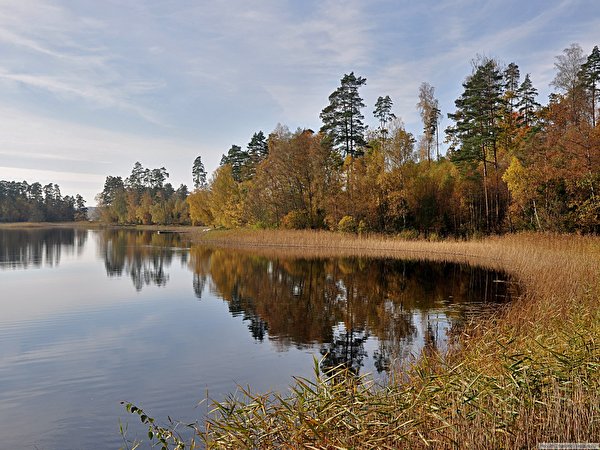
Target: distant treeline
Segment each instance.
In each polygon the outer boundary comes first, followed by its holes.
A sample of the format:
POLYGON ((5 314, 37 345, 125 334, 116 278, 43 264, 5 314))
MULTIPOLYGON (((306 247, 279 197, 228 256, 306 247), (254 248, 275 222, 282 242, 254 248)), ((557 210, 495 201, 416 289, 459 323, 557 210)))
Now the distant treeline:
POLYGON ((143 167, 141 163, 136 162, 129 177, 124 180, 118 176, 107 176, 103 190, 97 197, 101 221, 124 224, 190 224, 189 210, 186 200, 189 193, 187 186, 182 184, 176 191, 170 183, 165 183, 169 176, 164 167, 157 169, 148 169, 143 167))
POLYGON ((87 210, 83 197, 78 194, 74 197, 70 196, 62 196, 58 185, 52 183, 42 186, 38 181, 31 184, 25 181, 19 182, 0 180, 0 222, 42 222, 87 220, 87 210))
POLYGON ((324 126, 317 132, 300 128, 295 133, 280 125, 266 138, 262 131, 254 134, 246 149, 233 144, 209 183, 199 156, 193 165, 195 191, 188 196, 185 186, 176 191, 165 182, 165 169, 147 170, 137 163, 130 178, 108 177, 99 199, 106 220, 123 223, 191 223, 225 227, 306 228, 362 232, 372 231, 416 235, 468 235, 528 229, 567 232, 600 232, 600 54, 597 46, 587 57, 579 45, 573 44, 556 58, 555 90, 546 106, 537 102, 537 92, 528 73, 523 79, 515 62, 504 66, 491 58, 480 58, 473 62, 473 71, 466 78, 454 112, 447 114, 452 123, 444 131, 449 148, 445 157, 439 155, 440 111, 433 86, 423 82, 419 88, 417 108, 423 121, 423 133, 417 141, 392 111, 392 98, 380 95, 372 111, 380 126, 368 131, 361 111, 365 106, 358 92, 367 80, 352 73, 345 75, 320 115, 324 126))

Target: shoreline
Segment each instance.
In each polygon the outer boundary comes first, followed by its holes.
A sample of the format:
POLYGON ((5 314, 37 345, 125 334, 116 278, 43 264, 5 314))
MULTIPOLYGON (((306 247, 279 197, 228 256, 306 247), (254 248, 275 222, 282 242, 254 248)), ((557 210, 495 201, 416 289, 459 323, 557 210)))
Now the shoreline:
MULTIPOLYGON (((365 413, 371 421, 389 407, 394 406, 396 421, 381 425, 360 418, 354 426, 367 428, 372 436, 357 437, 350 430, 323 429, 328 442, 341 446, 366 446, 371 440, 414 448, 425 448, 432 444, 441 448, 455 448, 457 443, 468 448, 509 448, 530 447, 538 442, 597 442, 600 437, 600 237, 543 233, 525 233, 491 236, 469 241, 409 241, 389 236, 362 237, 329 232, 270 230, 225 230, 187 234, 192 243, 217 247, 231 247, 267 255, 310 256, 360 256, 402 258, 470 264, 503 271, 515 278, 522 288, 521 296, 491 315, 477 319, 458 335, 458 346, 445 357, 423 355, 413 368, 395 377, 402 382, 384 387, 381 392, 368 393, 365 402, 375 403, 365 413), (465 400, 466 391, 475 392, 465 400), (422 392, 416 398, 411 392, 422 392), (391 400, 397 395, 403 401, 391 400)), ((261 404, 265 412, 253 418, 264 425, 246 424, 236 431, 232 427, 238 417, 225 415, 212 421, 202 436, 208 442, 234 441, 249 445, 248 436, 279 434, 301 446, 320 442, 323 436, 313 431, 309 422, 303 422, 301 410, 294 411, 294 426, 290 427, 281 410, 272 404, 261 404)), ((354 410, 355 399, 340 394, 338 410, 354 410)), ((295 405, 307 401, 295 392, 284 400, 295 405)), ((232 402, 229 407, 250 414, 244 404, 232 402)), ((321 419, 327 422, 341 412, 335 411, 321 419)), ((246 402, 260 404, 260 397, 247 397, 246 402)), ((265 437, 264 449, 278 441, 265 437)))
POLYGON ((216 230, 187 226, 107 226, 73 223, 0 226, 6 228, 74 227, 175 231, 195 245, 232 248, 268 256, 311 257, 356 257, 403 258, 467 264, 504 271, 521 285, 521 296, 491 315, 476 319, 457 334, 457 344, 446 356, 422 354, 415 365, 393 375, 389 384, 375 389, 349 391, 334 381, 297 380, 287 397, 262 394, 229 400, 218 415, 209 416, 206 430, 197 430, 198 438, 214 449, 227 441, 237 447, 270 448, 284 441, 295 448, 311 445, 315 448, 399 446, 409 448, 456 448, 457 444, 466 448, 531 448, 539 442, 598 442, 600 438, 600 237, 543 233, 525 233, 491 236, 469 241, 447 240, 436 241, 408 240, 382 235, 361 236, 321 231, 258 230, 216 230), (336 426, 339 416, 352 425, 347 428, 336 426), (308 383, 315 383, 309 392, 303 388, 308 383), (289 406, 285 411, 280 407, 282 400, 289 406))

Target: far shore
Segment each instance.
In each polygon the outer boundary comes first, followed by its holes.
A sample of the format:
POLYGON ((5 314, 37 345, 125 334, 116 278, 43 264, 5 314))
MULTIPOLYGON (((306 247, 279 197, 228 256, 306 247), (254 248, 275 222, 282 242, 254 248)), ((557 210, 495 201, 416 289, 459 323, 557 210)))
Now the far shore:
POLYGON ((73 221, 71 222, 12 222, 4 223, 0 222, 0 229, 25 229, 48 228, 76 228, 99 229, 133 229, 155 231, 166 230, 171 231, 175 231, 183 233, 197 231, 203 227, 187 225, 132 225, 110 224, 98 221, 73 221))

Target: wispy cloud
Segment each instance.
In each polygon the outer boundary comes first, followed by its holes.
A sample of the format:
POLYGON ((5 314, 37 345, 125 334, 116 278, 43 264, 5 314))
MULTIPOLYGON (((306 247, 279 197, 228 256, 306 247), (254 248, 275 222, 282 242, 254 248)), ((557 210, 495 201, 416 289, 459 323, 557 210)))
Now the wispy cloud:
POLYGON ((40 0, 29 2, 19 2, 8 0, 0 7, 0 42, 4 47, 9 56, 0 63, 0 78, 40 89, 60 98, 69 97, 78 97, 94 107, 105 108, 115 108, 139 117, 155 125, 164 125, 157 112, 141 104, 137 99, 142 94, 157 90, 164 86, 164 82, 148 79, 133 82, 119 69, 116 56, 101 43, 90 46, 82 45, 94 32, 105 31, 106 27, 101 21, 83 17, 78 17, 66 8, 40 0), (39 55, 24 58, 23 50, 39 55), (18 52, 20 58, 9 57, 18 52), (85 27, 81 26, 84 19, 85 27))
MULTIPOLYGON (((127 100, 127 94, 118 89, 112 89, 108 87, 97 86, 90 83, 85 83, 77 77, 61 79, 42 75, 10 73, 0 69, 0 79, 12 81, 24 84, 33 87, 45 90, 58 96, 74 96, 90 102, 95 105, 101 107, 114 107, 126 111, 131 112, 154 124, 163 125, 163 122, 153 112, 139 106, 134 103, 127 100)), ((144 92, 153 89, 151 83, 143 83, 139 85, 132 85, 128 90, 131 92, 144 92)))

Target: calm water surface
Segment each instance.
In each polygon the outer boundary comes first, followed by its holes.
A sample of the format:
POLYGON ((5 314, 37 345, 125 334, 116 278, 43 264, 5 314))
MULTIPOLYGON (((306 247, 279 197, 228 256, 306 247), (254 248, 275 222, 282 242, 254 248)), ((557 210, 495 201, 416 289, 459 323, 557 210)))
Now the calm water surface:
POLYGON ((128 438, 144 435, 144 428, 122 410, 120 400, 133 401, 161 420, 169 416, 184 421, 201 420, 207 408, 196 404, 208 395, 218 400, 238 386, 250 385, 257 390, 285 390, 294 375, 310 376, 315 356, 324 367, 345 363, 357 373, 370 373, 381 379, 396 361, 420 355, 423 349, 445 349, 448 329, 484 307, 508 299, 506 277, 502 274, 464 266, 362 258, 317 259, 267 258, 247 252, 190 246, 181 241, 178 235, 123 230, 97 231, 50 229, 46 230, 0 230, 0 448, 47 449, 119 448, 123 443, 118 431, 119 420, 129 425, 128 438))

